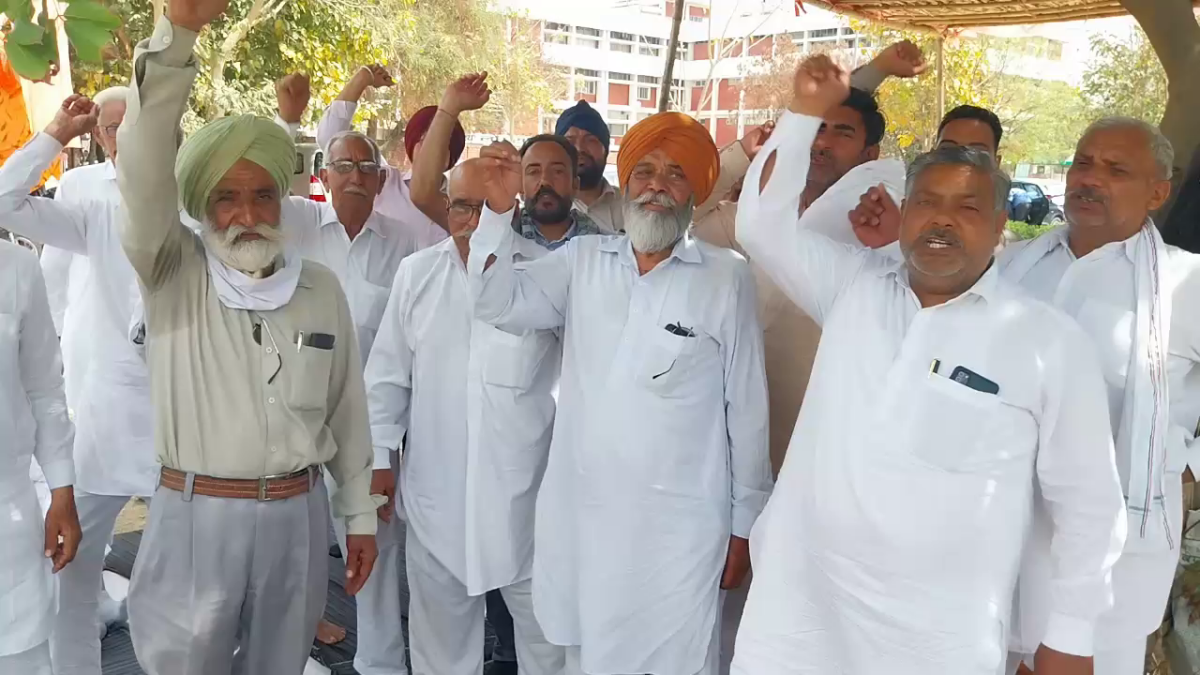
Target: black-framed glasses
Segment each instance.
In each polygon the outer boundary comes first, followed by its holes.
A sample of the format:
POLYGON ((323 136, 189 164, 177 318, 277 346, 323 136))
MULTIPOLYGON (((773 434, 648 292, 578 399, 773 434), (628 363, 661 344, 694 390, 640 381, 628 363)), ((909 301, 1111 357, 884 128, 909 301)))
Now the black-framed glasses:
POLYGON ((464 202, 456 202, 449 205, 449 216, 454 219, 460 221, 466 221, 482 213, 483 203, 475 204, 464 202))
POLYGON ((327 165, 330 169, 339 174, 348 174, 356 169, 366 175, 374 175, 379 173, 381 169, 381 165, 373 161, 361 161, 357 162, 349 160, 335 160, 327 165))

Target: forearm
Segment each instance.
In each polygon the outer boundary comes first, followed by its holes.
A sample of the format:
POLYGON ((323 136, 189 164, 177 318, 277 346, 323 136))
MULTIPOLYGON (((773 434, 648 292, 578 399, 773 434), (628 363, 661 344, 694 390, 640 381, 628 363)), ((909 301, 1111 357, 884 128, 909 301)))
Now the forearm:
POLYGON ((873 61, 854 71, 851 75, 850 81, 850 85, 855 88, 874 94, 886 79, 888 75, 875 65, 873 61))
POLYGON ((357 103, 338 99, 332 102, 325 110, 318 124, 316 137, 318 145, 324 150, 328 148, 329 141, 337 134, 351 129, 353 118, 357 108, 357 103))
POLYGON ((192 51, 198 33, 174 25, 164 17, 158 23, 151 38, 138 45, 134 60, 134 72, 126 115, 118 133, 122 157, 116 168, 126 214, 122 235, 122 243, 128 258, 146 287, 153 291, 178 269, 185 241, 192 236, 180 221, 178 190, 174 169, 177 152, 177 133, 197 73, 192 51))
POLYGON ((44 244, 85 255, 87 251, 85 213, 67 204, 54 200, 30 195, 43 174, 62 150, 64 143, 46 133, 39 133, 0 165, 0 221, 6 229, 44 244))
POLYGON ((54 489, 74 485, 75 477, 72 451, 75 428, 69 420, 63 385, 61 353, 47 302, 46 289, 36 263, 30 255, 29 270, 25 273, 30 284, 29 303, 22 321, 19 348, 21 379, 36 427, 34 454, 50 488, 54 489))
MULTIPOLYGON (((476 318, 507 331, 518 333, 525 330, 555 328, 563 325, 564 319, 561 311, 533 277, 516 269, 512 259, 512 250, 515 234, 511 227, 513 209, 499 215, 485 206, 478 227, 471 240, 471 249, 467 265, 476 318), (489 266, 487 261, 494 256, 494 261, 489 266)), ((566 285, 569 273, 563 264, 568 247, 564 247, 527 266, 545 272, 548 283, 566 285)))
POLYGON ((737 241, 751 259, 765 271, 794 303, 820 324, 824 312, 843 287, 862 265, 864 254, 797 226, 801 197, 806 185, 811 145, 822 122, 819 118, 785 112, 772 135, 758 154, 747 173, 737 211, 735 230, 737 241), (762 179, 767 162, 773 155, 775 160, 774 170, 763 186, 762 179))
POLYGON ((413 203, 428 217, 444 229, 448 227, 446 199, 442 192, 444 175, 450 159, 449 146, 458 121, 455 115, 439 108, 426 134, 419 151, 413 161, 413 169, 410 190, 413 203))
POLYGON ((330 377, 328 404, 329 415, 326 422, 337 449, 333 458, 326 464, 339 488, 331 499, 334 516, 346 518, 347 534, 374 534, 376 529, 375 512, 377 505, 369 493, 374 459, 371 443, 367 410, 367 403, 357 342, 347 304, 339 288, 337 306, 340 327, 334 343, 335 352, 330 377))

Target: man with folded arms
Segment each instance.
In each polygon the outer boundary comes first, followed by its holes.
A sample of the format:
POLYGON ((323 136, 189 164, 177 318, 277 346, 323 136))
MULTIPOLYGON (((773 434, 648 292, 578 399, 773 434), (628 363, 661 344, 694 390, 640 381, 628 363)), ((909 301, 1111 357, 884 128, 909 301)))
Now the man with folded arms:
POLYGON ((732 672, 744 675, 808 674, 997 675, 1005 668, 1007 620, 1037 487, 1052 513, 1055 569, 1050 590, 1054 613, 1040 641, 1037 666, 1042 675, 1090 674, 1094 625, 1111 600, 1110 572, 1125 537, 1125 521, 1099 367, 1086 337, 1069 318, 1000 278, 991 257, 1006 222, 1004 204, 1010 182, 984 151, 961 147, 941 148, 918 159, 909 170, 900 235, 901 262, 893 255, 841 244, 794 224, 808 167, 809 148, 826 112, 845 98, 849 79, 826 55, 809 58, 797 72, 793 102, 749 172, 739 205, 738 241, 795 303, 824 328, 809 389, 776 490, 753 531, 754 580, 737 639, 732 672))
POLYGON ((624 236, 580 236, 537 260, 515 265, 511 254, 517 234, 510 225, 523 178, 516 152, 487 157, 486 204, 467 264, 476 295, 475 316, 505 331, 561 329, 564 347, 560 396, 549 460, 537 502, 533 588, 536 615, 550 642, 567 647, 567 674, 715 675, 718 667, 721 590, 739 587, 748 571, 748 534, 771 488, 761 334, 755 314, 754 282, 746 263, 736 253, 698 242, 688 232, 694 206, 710 196, 719 166, 716 147, 699 121, 670 111, 637 123, 623 139, 617 167, 624 194, 624 236))
POLYGON ((353 321, 338 279, 324 266, 305 260, 284 242, 280 207, 294 167, 294 146, 288 135, 269 120, 246 115, 209 122, 176 151, 176 131, 197 72, 192 51, 199 31, 224 13, 229 0, 172 0, 150 39, 138 46, 126 118, 118 134, 123 156, 117 171, 128 219, 121 240, 142 285, 145 309, 147 359, 155 402, 157 452, 163 468, 132 579, 129 602, 132 637, 140 664, 149 675, 210 674, 295 675, 303 670, 324 604, 327 584, 327 495, 319 470, 328 467, 338 486, 332 510, 347 522, 347 592, 356 593, 370 573, 375 556, 376 503, 369 494, 372 459, 361 368, 353 321), (202 226, 194 233, 180 221, 179 204, 202 226))

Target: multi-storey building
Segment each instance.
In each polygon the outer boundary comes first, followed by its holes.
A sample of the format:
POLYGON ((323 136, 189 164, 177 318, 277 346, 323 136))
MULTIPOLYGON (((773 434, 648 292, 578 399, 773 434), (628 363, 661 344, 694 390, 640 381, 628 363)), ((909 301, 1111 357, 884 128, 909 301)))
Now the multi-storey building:
MULTIPOLYGON (((661 96, 670 96, 671 108, 689 113, 707 124, 719 147, 731 142, 767 118, 772 111, 750 108, 744 94, 744 80, 789 41, 801 52, 832 49, 846 52, 852 62, 861 62, 872 50, 866 38, 855 33, 846 17, 811 7, 797 12, 794 0, 686 0, 672 82, 666 88, 661 81, 676 0, 503 0, 503 6, 541 24, 544 57, 558 68, 566 81, 565 96, 541 114, 536 130, 531 122, 520 131, 550 131, 560 111, 581 99, 589 101, 609 123, 616 146, 629 126, 655 112, 661 96)), ((1064 48, 1063 41, 1041 36, 1035 38, 1039 47, 1019 62, 1020 68, 1039 77, 1074 80, 1075 72, 1055 65, 1078 50, 1064 48)))

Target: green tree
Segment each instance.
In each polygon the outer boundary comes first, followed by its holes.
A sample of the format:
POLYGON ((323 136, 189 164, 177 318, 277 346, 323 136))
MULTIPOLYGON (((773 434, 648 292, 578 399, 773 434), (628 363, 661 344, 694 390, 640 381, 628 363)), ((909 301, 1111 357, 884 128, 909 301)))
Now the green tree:
POLYGON ((59 69, 58 26, 62 26, 70 46, 70 52, 77 61, 98 62, 120 24, 120 18, 102 4, 93 0, 73 0, 60 13, 56 2, 53 6, 46 0, 32 2, 28 0, 0 0, 0 13, 4 18, 2 29, 5 54, 15 72, 26 79, 40 81, 59 69))
POLYGON ((1085 73, 1082 88, 1088 99, 1091 116, 1121 115, 1133 117, 1155 124, 1161 120, 1165 111, 1168 97, 1168 82, 1166 72, 1143 30, 1136 26, 1124 35, 1096 35, 1090 40, 1093 56, 1085 73))

